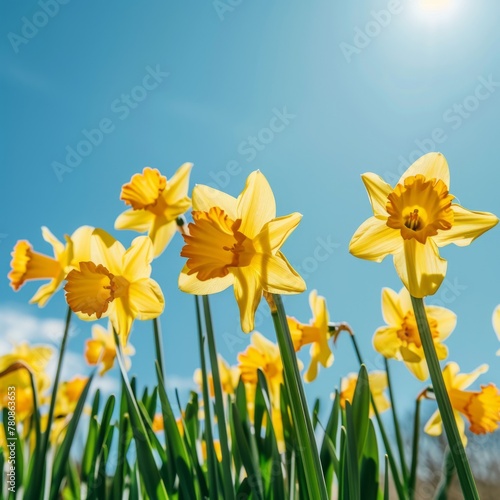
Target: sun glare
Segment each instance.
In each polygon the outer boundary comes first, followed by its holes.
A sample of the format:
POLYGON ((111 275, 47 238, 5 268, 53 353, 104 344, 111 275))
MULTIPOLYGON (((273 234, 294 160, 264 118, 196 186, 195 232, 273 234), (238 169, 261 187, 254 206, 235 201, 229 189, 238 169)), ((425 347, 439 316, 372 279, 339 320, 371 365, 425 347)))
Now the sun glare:
POLYGON ((460 0, 417 0, 413 3, 415 15, 425 21, 433 23, 438 23, 448 21, 454 17, 459 9, 460 0))

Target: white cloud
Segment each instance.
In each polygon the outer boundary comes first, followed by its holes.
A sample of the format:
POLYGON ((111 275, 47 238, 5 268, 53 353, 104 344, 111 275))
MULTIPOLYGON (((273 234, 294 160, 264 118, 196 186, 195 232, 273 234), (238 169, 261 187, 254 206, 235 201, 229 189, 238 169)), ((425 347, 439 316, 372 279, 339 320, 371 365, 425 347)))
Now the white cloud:
POLYGON ((46 343, 55 344, 61 340, 64 329, 64 321, 54 318, 48 318, 44 319, 12 309, 0 308, 0 332, 1 336, 0 345, 0 354, 4 354, 12 351, 12 345, 25 341, 40 344, 46 343))
POLYGON ((185 377, 177 375, 171 375, 167 374, 166 379, 166 388, 172 390, 176 389, 180 391, 189 390, 195 390, 196 386, 192 378, 188 377, 185 377))

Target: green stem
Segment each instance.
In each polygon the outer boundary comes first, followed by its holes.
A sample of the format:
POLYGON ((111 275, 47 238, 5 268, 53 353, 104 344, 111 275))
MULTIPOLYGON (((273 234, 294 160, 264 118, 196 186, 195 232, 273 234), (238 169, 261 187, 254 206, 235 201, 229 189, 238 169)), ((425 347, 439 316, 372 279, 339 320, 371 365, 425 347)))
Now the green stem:
POLYGON ((398 450, 400 458, 401 468, 403 476, 403 480, 406 485, 408 482, 408 471, 404 452, 404 448, 399 424, 397 417, 396 406, 391 379, 388 359, 384 357, 385 371, 386 369, 388 384, 388 388, 391 405, 391 411, 393 416, 393 420, 395 431, 398 450))
POLYGON ((204 295, 203 300, 208 348, 214 389, 215 401, 215 408, 217 416, 217 421, 222 457, 222 470, 224 485, 224 498, 230 500, 234 499, 234 491, 233 480, 231 472, 231 456, 229 450, 226 424, 227 420, 224 409, 224 401, 220 379, 217 353, 209 301, 208 296, 204 295))
POLYGON ((283 362, 285 386, 289 396, 293 420, 301 452, 309 498, 317 500, 327 500, 328 496, 314 433, 309 415, 306 398, 302 384, 296 356, 291 337, 282 300, 280 295, 272 294, 277 309, 272 311, 272 315, 280 351, 283 362))
MULTIPOLYGON (((404 500, 406 496, 402 485, 397 466, 387 434, 375 402, 373 395, 370 390, 372 407, 375 415, 386 451, 394 483, 400 500, 404 500)), ((363 366, 364 362, 354 334, 348 326, 346 329, 348 332, 352 342, 359 364, 363 366)))
POLYGON ((418 460, 419 441, 420 427, 420 411, 421 399, 420 394, 416 400, 415 407, 414 424, 413 428, 412 451, 412 456, 409 480, 408 481, 408 487, 410 498, 412 500, 415 496, 415 490, 417 474, 418 460))
POLYGON ((158 317, 153 319, 153 324, 155 344, 156 354, 156 359, 157 359, 161 374, 165 381, 164 361, 163 348, 162 342, 161 327, 158 317))
POLYGON ((220 491, 219 478, 216 467, 216 458, 213 443, 213 438, 211 412, 211 402, 209 396, 208 382, 204 343, 205 341, 202 328, 199 301, 199 297, 195 296, 196 317, 197 321, 198 338, 200 349, 200 363, 202 374, 202 389, 205 418, 205 428, 207 447, 207 461, 210 484, 209 492, 210 500, 215 500, 219 497, 218 492, 220 491))
POLYGON ((479 499, 479 495, 475 483, 460 435, 457 428, 453 411, 445 384, 426 315, 423 299, 412 297, 411 298, 419 332, 433 387, 443 424, 447 437, 451 454, 456 468, 463 494, 466 499, 479 499))
POLYGON ((63 360, 69 334, 69 329, 71 320, 72 310, 68 306, 65 323, 65 326, 60 348, 58 362, 52 392, 48 415, 46 428, 41 439, 41 446, 39 454, 37 458, 37 466, 34 470, 38 472, 33 476, 33 480, 27 489, 26 494, 26 498, 37 498, 40 493, 44 490, 43 484, 45 479, 46 467, 46 455, 49 447, 50 439, 50 433, 54 415, 60 376, 61 375, 63 360))

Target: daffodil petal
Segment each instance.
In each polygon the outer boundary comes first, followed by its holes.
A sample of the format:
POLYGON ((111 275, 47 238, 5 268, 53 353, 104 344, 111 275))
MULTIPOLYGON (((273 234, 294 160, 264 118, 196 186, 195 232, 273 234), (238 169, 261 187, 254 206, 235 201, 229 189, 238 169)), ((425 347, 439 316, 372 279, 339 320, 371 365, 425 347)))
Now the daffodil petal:
POLYGON ((452 227, 448 230, 442 231, 432 238, 439 247, 453 243, 458 246, 467 246, 475 239, 493 227, 498 223, 498 218, 493 214, 486 212, 471 211, 457 204, 452 204, 451 208, 454 214, 454 219, 452 227))
POLYGON ((177 224, 175 220, 168 222, 162 217, 158 217, 155 221, 152 227, 151 231, 149 235, 153 242, 154 252, 154 258, 158 257, 165 249, 175 234, 177 230, 177 224))
POLYGON ((263 253, 275 253, 283 244, 290 234, 296 228, 302 217, 302 215, 298 213, 292 213, 292 214, 274 219, 264 224, 263 228, 256 237, 253 242, 256 251, 263 253))
MULTIPOLYGON (((370 389, 372 393, 382 393, 388 386, 387 372, 381 371, 374 371, 369 373, 368 377, 369 379, 370 389)), ((378 404, 377 407, 378 409, 378 404)))
POLYGON ((431 152, 422 156, 413 163, 405 172, 401 177, 398 184, 403 184, 406 177, 415 176, 421 174, 428 180, 433 179, 442 180, 449 189, 450 183, 450 177, 449 168, 446 159, 441 153, 431 152))
POLYGON ((42 229, 42 236, 44 240, 50 244, 53 248, 55 257, 57 258, 59 256, 63 253, 65 248, 64 244, 59 241, 47 227, 42 226, 41 231, 42 229))
POLYGON ((203 185, 195 185, 192 194, 192 200, 193 210, 198 211, 209 212, 212 207, 220 207, 232 220, 236 220, 238 218, 237 213, 237 199, 223 192, 209 186, 203 185))
POLYGON ((500 305, 495 308, 495 309, 493 313, 492 320, 493 327, 499 340, 500 340, 500 305))
POLYGON ((404 240, 404 251, 398 253, 394 255, 394 263, 399 276, 410 293, 413 297, 422 298, 435 293, 441 284, 446 274, 447 264, 446 260, 442 259, 439 255, 436 245, 429 239, 426 244, 422 244, 414 239, 404 240))
POLYGON ((160 287, 157 282, 149 278, 144 278, 129 284, 129 298, 131 309, 137 312, 137 318, 141 320, 145 320, 157 318, 163 311, 165 303, 163 294, 160 287))
POLYGON ((458 374, 454 377, 453 382, 453 387, 457 389, 464 389, 468 387, 475 382, 480 375, 486 373, 490 367, 486 364, 482 364, 477 368, 470 373, 469 374, 463 373, 458 374))
POLYGON ((438 436, 442 434, 442 421, 441 416, 439 410, 436 410, 425 425, 424 430, 426 433, 432 436, 438 436))
POLYGON ((394 189, 379 176, 373 173, 366 173, 361 176, 369 197, 373 212, 376 217, 387 219, 388 215, 386 208, 389 195, 394 189))
POLYGON ((230 273, 223 277, 210 279, 205 281, 202 281, 197 278, 197 274, 188 274, 189 270, 186 264, 179 275, 178 283, 179 289, 184 292, 196 295, 208 295, 220 292, 226 289, 234 283, 234 276, 230 273))
POLYGON ((147 236, 141 236, 136 238, 132 241, 131 245, 126 251, 123 258, 122 276, 126 278, 130 282, 144 278, 149 278, 151 274, 151 266, 150 264, 153 258, 153 245, 151 239, 147 236))
POLYGON ((251 332, 254 328, 254 323, 255 313, 262 298, 263 290, 258 275, 248 268, 233 268, 234 280, 234 294, 239 307, 242 330, 246 333, 251 332))
POLYGON ((189 180, 190 172, 193 166, 193 163, 186 162, 178 168, 171 178, 167 180, 166 193, 166 200, 168 206, 168 202, 176 202, 180 199, 186 197, 188 192, 189 186, 189 180))
POLYGON ((122 339, 128 339, 134 318, 135 313, 132 309, 127 296, 116 298, 110 305, 110 311, 109 315, 113 326, 118 335, 122 339))
POLYGON ((404 316, 409 312, 413 312, 413 306, 411 301, 411 297, 409 291, 404 287, 403 286, 399 293, 399 302, 403 317, 404 316))
POLYGON ((364 222, 357 230, 353 236, 350 243, 349 248, 350 253, 355 256, 364 259, 380 262, 388 255, 398 252, 403 247, 403 240, 399 231, 388 227, 385 221, 380 220, 375 217, 371 217, 364 222))
POLYGON ((458 411, 454 410, 454 414, 455 420, 457 427, 459 433, 464 447, 467 445, 468 440, 465 434, 465 421, 461 414, 458 411))
POLYGON ((54 279, 47 283, 41 286, 30 300, 29 302, 32 304, 38 304, 39 308, 45 306, 48 301, 57 289, 60 284, 62 280, 62 276, 59 280, 54 279))
POLYGON ((149 210, 141 209, 137 210, 129 209, 120 214, 115 221, 114 228, 120 230, 134 230, 140 232, 144 232, 149 231, 155 219, 155 214, 149 210))
POLYGON ((312 357, 308 368, 305 374, 304 375, 304 381, 308 383, 312 382, 313 381, 317 378, 318 370, 318 363, 316 359, 312 357))
POLYGON ((444 340, 452 333, 456 326, 457 320, 456 314, 449 310, 443 307, 430 305, 425 307, 426 312, 429 318, 435 319, 438 323, 438 327, 437 329, 439 334, 437 338, 440 341, 444 340))
POLYGON ((399 350, 401 345, 401 341, 397 334, 398 329, 394 327, 386 326, 377 329, 374 335, 373 340, 373 345, 375 350, 387 358, 395 358, 399 350))
POLYGON ((94 231, 94 228, 90 226, 82 226, 73 232, 70 238, 72 242, 73 246, 72 264, 75 268, 80 262, 86 262, 91 260, 90 249, 90 243, 91 237, 94 231))
POLYGON ((259 234, 265 224, 276 217, 276 207, 274 195, 268 182, 264 175, 259 171, 254 171, 248 176, 245 187, 238 199, 238 205, 237 209, 238 217, 243 220, 239 229, 243 234, 252 239, 259 234))
POLYGON ((427 360, 423 359, 419 362, 404 362, 410 372, 418 379, 421 381, 427 380, 429 374, 426 361, 427 360))
POLYGON ((125 249, 122 244, 105 231, 101 229, 95 229, 91 237, 91 253, 92 261, 96 264, 101 264, 107 268, 112 273, 116 275, 121 275, 123 258, 125 254, 125 249))
POLYGON ((302 293, 306 288, 306 284, 302 278, 293 268, 281 252, 277 252, 277 254, 273 256, 262 255, 255 258, 250 267, 255 270, 255 273, 259 276, 263 289, 270 293, 287 294, 302 293))
POLYGON ((404 319, 404 315, 401 309, 399 295, 393 290, 389 288, 382 288, 382 314, 385 322, 388 325, 394 326, 401 325, 404 319))
POLYGON ((321 330, 326 332, 328 330, 329 316, 325 297, 318 295, 316 290, 313 290, 309 295, 309 303, 313 316, 313 324, 321 330))

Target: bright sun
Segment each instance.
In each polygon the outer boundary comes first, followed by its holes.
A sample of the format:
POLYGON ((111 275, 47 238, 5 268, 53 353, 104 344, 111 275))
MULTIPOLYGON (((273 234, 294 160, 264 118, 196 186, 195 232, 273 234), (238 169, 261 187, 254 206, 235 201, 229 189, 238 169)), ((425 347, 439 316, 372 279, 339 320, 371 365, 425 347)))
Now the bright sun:
POLYGON ((459 0, 415 0, 413 4, 416 15, 426 21, 435 22, 447 21, 454 17, 458 10, 459 4, 462 2, 459 0))

